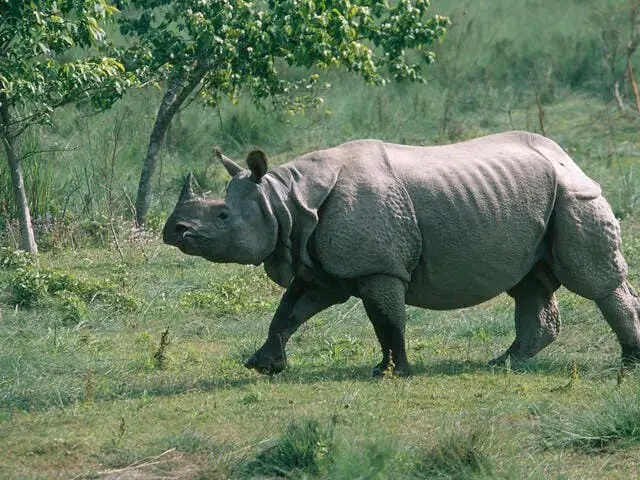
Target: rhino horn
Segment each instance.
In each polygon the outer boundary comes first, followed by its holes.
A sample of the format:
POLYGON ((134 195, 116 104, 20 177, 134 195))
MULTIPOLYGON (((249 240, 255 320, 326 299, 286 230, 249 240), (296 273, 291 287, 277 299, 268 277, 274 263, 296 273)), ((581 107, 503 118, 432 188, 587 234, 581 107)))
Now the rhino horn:
POLYGON ((215 157, 221 162, 227 171, 232 177, 241 172, 243 168, 231 159, 222 154, 220 147, 214 147, 214 153, 215 157))
POLYGON ((196 197, 194 193, 193 188, 194 177, 192 172, 189 172, 186 177, 180 197, 178 203, 186 202, 196 197))

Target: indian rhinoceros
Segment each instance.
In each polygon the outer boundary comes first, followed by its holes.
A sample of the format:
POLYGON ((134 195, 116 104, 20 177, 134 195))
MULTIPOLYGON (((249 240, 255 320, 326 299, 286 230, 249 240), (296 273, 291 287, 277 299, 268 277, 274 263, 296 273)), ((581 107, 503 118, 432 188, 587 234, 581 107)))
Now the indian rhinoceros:
POLYGON ((620 251, 620 225, 596 182, 590 179, 554 141, 529 132, 506 132, 450 145, 422 147, 393 144, 375 140, 360 140, 306 154, 268 171, 266 154, 257 149, 247 155, 248 170, 216 151, 231 177, 224 200, 208 200, 195 196, 189 174, 174 212, 169 216, 163 231, 163 241, 185 252, 215 262, 264 265, 268 277, 286 289, 270 325, 266 343, 246 361, 245 366, 263 373, 278 373, 286 367, 285 344, 298 327, 315 314, 353 296, 361 298, 382 349, 382 359, 372 372, 379 376, 392 365, 399 376, 410 372, 405 347, 405 304, 431 309, 453 309, 475 305, 506 292, 515 300, 515 341, 493 363, 530 358, 552 342, 559 333, 560 317, 554 292, 562 285, 579 295, 594 300, 621 344, 623 362, 637 362, 640 358, 640 299, 627 280, 627 264, 620 251))

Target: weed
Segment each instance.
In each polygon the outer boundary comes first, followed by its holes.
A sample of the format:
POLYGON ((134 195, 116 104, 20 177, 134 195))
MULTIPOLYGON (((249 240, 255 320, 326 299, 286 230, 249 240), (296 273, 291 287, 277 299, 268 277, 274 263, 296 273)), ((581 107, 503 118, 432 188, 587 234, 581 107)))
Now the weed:
POLYGON ((479 430, 468 432, 456 432, 441 440, 438 444, 425 454, 415 467, 416 478, 425 479, 458 479, 462 480, 486 478, 498 478, 493 463, 481 448, 480 441, 482 434, 479 430))
POLYGON ((61 312, 61 321, 64 326, 76 325, 86 319, 88 310, 87 303, 79 296, 66 290, 57 292, 55 296, 58 300, 61 312))
POLYGON ((330 474, 326 477, 345 480, 357 478, 366 479, 384 479, 388 478, 412 480, 415 476, 411 470, 414 461, 412 449, 400 446, 386 438, 375 438, 356 445, 352 444, 344 445, 335 453, 330 474))
POLYGON ((117 449, 120 447, 127 432, 126 422, 124 416, 121 416, 118 425, 117 430, 113 432, 111 440, 111 446, 113 449, 117 449))
POLYGON ((31 307, 44 298, 47 293, 46 278, 40 273, 38 269, 31 267, 21 268, 15 270, 9 282, 9 293, 11 301, 13 304, 25 307, 31 307))
POLYGON ((333 426, 322 426, 317 420, 307 418, 292 423, 288 425, 285 432, 275 443, 258 454, 255 459, 250 461, 243 466, 243 474, 249 476, 259 475, 274 476, 289 478, 297 478, 304 475, 318 475, 324 463, 331 458, 331 453, 333 445, 333 426))
POLYGON ((174 448, 182 452, 189 453, 197 453, 201 452, 208 453, 213 453, 218 451, 221 448, 214 438, 199 431, 191 429, 185 429, 179 434, 168 438, 167 443, 169 448, 174 448))
POLYGON ((160 341, 157 349, 153 356, 153 363, 156 368, 161 370, 166 368, 167 361, 167 357, 166 350, 170 343, 169 336, 169 328, 167 327, 161 335, 160 341))
POLYGON ((640 393, 636 391, 623 393, 616 391, 608 397, 602 399, 598 405, 583 409, 562 411, 542 418, 541 425, 542 442, 545 449, 560 448, 565 448, 577 450, 592 451, 602 450, 614 445, 618 448, 640 444, 640 393))
POLYGON ((211 315, 221 315, 255 311, 263 308, 269 304, 255 298, 255 287, 259 286, 255 278, 251 279, 235 276, 228 279, 209 284, 205 290, 199 290, 188 292, 182 295, 179 301, 180 306, 184 308, 194 308, 207 310, 211 315))
POLYGON ((634 175, 634 170, 633 165, 620 167, 618 174, 617 188, 613 190, 610 198, 613 210, 618 218, 624 218, 637 212, 640 205, 640 180, 637 175, 634 175))
POLYGON ((12 304, 30 308, 47 299, 52 300, 62 313, 62 323, 66 325, 74 325, 79 323, 87 316, 88 304, 97 299, 119 312, 133 312, 140 309, 142 302, 134 296, 121 292, 117 286, 108 280, 85 280, 68 273, 53 269, 42 268, 30 261, 28 257, 22 258, 16 256, 14 260, 7 260, 16 265, 25 264, 14 269, 9 282, 9 300, 12 304))
POLYGON ((95 396, 95 389, 93 372, 90 370, 86 374, 84 402, 87 404, 93 403, 95 396))
POLYGON ((0 247, 0 268, 11 270, 19 268, 36 267, 38 264, 38 256, 23 250, 16 250, 9 247, 0 247))

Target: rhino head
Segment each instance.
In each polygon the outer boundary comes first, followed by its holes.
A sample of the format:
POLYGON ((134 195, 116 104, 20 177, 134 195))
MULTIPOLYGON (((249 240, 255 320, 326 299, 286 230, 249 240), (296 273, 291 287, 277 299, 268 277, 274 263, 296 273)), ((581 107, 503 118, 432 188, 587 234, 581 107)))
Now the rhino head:
POLYGON ((197 196, 193 190, 193 175, 188 173, 180 197, 174 210, 167 220, 163 230, 163 241, 167 244, 178 247, 185 254, 199 256, 213 262, 249 264, 259 265, 276 249, 278 224, 269 207, 261 179, 267 171, 267 157, 261 150, 253 150, 247 158, 248 169, 243 168, 216 149, 215 154, 232 177, 227 187, 225 200, 210 200, 197 196))

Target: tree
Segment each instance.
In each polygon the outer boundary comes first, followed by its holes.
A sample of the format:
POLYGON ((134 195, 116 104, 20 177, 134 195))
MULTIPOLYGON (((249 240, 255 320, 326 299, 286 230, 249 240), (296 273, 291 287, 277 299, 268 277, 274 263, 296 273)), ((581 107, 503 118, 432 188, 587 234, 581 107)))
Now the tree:
POLYGON ((112 57, 101 55, 96 48, 106 44, 105 32, 99 23, 118 11, 105 0, 48 0, 30 1, 0 0, 0 139, 8 161, 21 235, 21 249, 37 253, 37 244, 34 236, 21 163, 22 159, 19 142, 20 136, 31 126, 50 122, 53 111, 61 106, 78 101, 89 101, 97 107, 106 108, 122 95, 131 78, 122 65, 112 57), (71 50, 78 57, 70 60, 71 50))
POLYGON ((275 0, 263 1, 228 0, 130 0, 131 11, 121 17, 121 32, 134 40, 127 57, 140 74, 165 82, 165 90, 150 137, 146 156, 142 168, 136 202, 136 221, 141 227, 145 222, 151 199, 151 179, 155 170, 157 156, 173 116, 189 100, 199 94, 209 105, 216 105, 224 95, 236 99, 241 92, 247 92, 258 102, 267 98, 294 110, 317 102, 310 89, 319 81, 318 71, 336 67, 355 72, 371 83, 385 83, 389 78, 421 80, 421 65, 433 61, 434 54, 424 48, 444 34, 448 19, 438 16, 427 18, 428 0, 399 0, 390 6, 387 0, 275 0), (284 75, 286 67, 303 67, 307 73, 301 79, 293 80, 284 75), (422 53, 422 58, 409 54, 413 50, 422 53))
POLYGON ((640 44, 640 0, 630 0, 626 5, 621 2, 614 2, 613 9, 607 3, 594 15, 592 20, 600 29, 600 38, 602 46, 604 59, 612 78, 613 84, 613 95, 619 110, 623 113, 627 110, 621 91, 624 85, 625 79, 627 79, 631 88, 636 110, 640 111, 640 95, 633 71, 632 59, 640 44), (621 58, 625 58, 623 69, 620 69, 621 58), (623 32, 628 25, 628 34, 623 32), (624 17, 628 17, 629 23, 625 22, 624 17))

